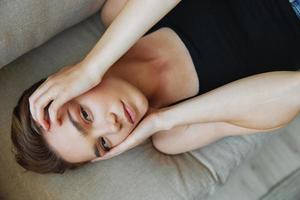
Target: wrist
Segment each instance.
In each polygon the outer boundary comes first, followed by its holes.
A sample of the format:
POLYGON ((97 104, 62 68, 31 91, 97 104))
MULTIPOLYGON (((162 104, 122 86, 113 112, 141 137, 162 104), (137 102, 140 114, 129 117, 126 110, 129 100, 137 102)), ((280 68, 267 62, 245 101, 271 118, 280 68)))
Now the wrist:
POLYGON ((158 126, 159 126, 161 130, 168 130, 172 129, 177 126, 176 118, 173 113, 171 109, 167 107, 166 108, 162 108, 157 115, 157 120, 158 126))
POLYGON ((81 62, 80 60, 80 65, 89 76, 92 79, 97 80, 101 80, 105 73, 105 71, 98 65, 100 64, 96 64, 85 58, 81 62))

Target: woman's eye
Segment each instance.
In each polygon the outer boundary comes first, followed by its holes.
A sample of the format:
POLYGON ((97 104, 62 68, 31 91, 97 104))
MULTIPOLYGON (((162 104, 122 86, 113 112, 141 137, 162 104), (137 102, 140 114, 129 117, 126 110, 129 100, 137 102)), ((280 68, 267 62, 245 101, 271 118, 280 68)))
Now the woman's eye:
POLYGON ((105 151, 109 151, 110 149, 109 144, 105 141, 103 137, 100 138, 100 143, 103 148, 105 151))
POLYGON ((91 116, 89 116, 89 115, 81 105, 80 107, 80 112, 81 116, 85 121, 90 122, 92 121, 91 116))

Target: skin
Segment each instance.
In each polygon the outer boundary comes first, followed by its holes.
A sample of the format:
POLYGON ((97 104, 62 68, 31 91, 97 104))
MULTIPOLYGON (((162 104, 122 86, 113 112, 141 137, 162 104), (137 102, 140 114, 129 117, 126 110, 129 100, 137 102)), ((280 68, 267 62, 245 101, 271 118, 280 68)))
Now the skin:
MULTIPOLYGON (((123 121, 118 118, 122 106, 120 100, 128 101, 130 105, 134 105, 139 112, 137 123, 139 122, 150 108, 160 108, 168 105, 180 100, 193 96, 198 92, 198 82, 196 72, 192 70, 193 66, 187 51, 178 38, 173 32, 167 29, 161 29, 142 38, 108 71, 100 85, 88 92, 74 99, 63 106, 62 126, 52 125, 49 134, 45 134, 46 140, 55 151, 66 160, 70 162, 80 162, 94 159, 95 157, 93 146, 95 145, 100 137, 104 137, 110 142, 112 147, 121 143, 130 133, 137 125, 124 124, 123 129, 118 128, 123 121), (93 112, 97 112, 92 125, 88 125, 89 133, 87 137, 82 137, 71 124, 68 120, 66 109, 70 109, 72 113, 79 110, 78 103, 87 104, 93 112), (170 55, 178 55, 175 57, 170 55)), ((199 148, 225 136, 259 132, 278 129, 280 126, 267 126, 266 129, 247 128, 251 120, 247 120, 243 126, 237 126, 240 124, 232 124, 227 122, 234 120, 219 119, 209 121, 183 125, 175 127, 168 131, 161 131, 152 136, 152 140, 155 147, 160 151, 169 154, 176 154, 199 148)), ((193 104, 192 108, 199 107, 208 108, 210 104, 218 103, 221 107, 219 111, 226 116, 230 116, 228 112, 221 112, 226 105, 221 104, 228 99, 227 94, 222 98, 218 97, 214 99, 203 100, 199 103, 190 101, 185 104, 193 104)), ((252 88, 262 87, 258 84, 255 86, 243 86, 247 88, 235 89, 236 85, 243 85, 243 82, 231 84, 234 94, 239 94, 252 88)), ((193 117, 192 112, 187 109, 181 109, 180 112, 172 111, 171 116, 189 116, 193 117)), ((195 116, 198 120, 200 117, 218 117, 217 113, 204 110, 195 116)), ((239 113, 244 113, 249 114, 249 110, 242 112, 241 110, 249 106, 238 106, 234 105, 231 110, 236 107, 239 113)), ((280 91, 278 86, 276 90, 271 88, 275 84, 271 83, 267 87, 267 91, 280 91)), ((103 21, 108 25, 113 18, 112 14, 103 21)), ((285 80, 284 73, 280 73, 280 80, 285 80)), ((225 86, 214 92, 226 90, 225 86)), ((205 99, 206 95, 197 97, 197 99, 205 99)), ((255 94, 257 99, 263 95, 255 94)), ((293 111, 295 105, 289 106, 293 111)), ((290 112, 286 112, 286 116, 291 115, 290 112)), ((251 103, 255 103, 256 107, 256 101, 251 100, 251 103)), ((284 93, 284 100, 288 94, 284 93)), ((282 82, 274 80, 275 83, 282 82)), ((251 116, 258 116, 256 113, 251 116)), ((297 75, 296 80, 300 80, 297 75)))
MULTIPOLYGON (((44 130, 45 134, 43 134, 50 147, 54 151, 65 160, 71 162, 77 162, 90 161, 96 158, 94 147, 97 144, 101 157, 105 152, 101 145, 101 138, 105 140, 110 148, 118 145, 130 134, 150 109, 161 108, 175 102, 195 95, 198 91, 198 82, 197 75, 187 50, 176 34, 169 29, 165 28, 154 32, 143 37, 136 42, 131 49, 114 64, 105 74, 101 83, 87 92, 73 99, 62 106, 60 110, 61 114, 61 125, 52 122, 49 130, 44 130), (126 121, 122 106, 121 100, 126 103, 132 106, 137 113, 137 119, 133 125, 126 121), (87 130, 88 134, 84 136, 73 126, 68 117, 68 110, 75 120, 81 123, 87 130), (85 122, 83 118, 83 113, 80 114, 80 105, 83 105, 89 115, 93 116, 93 123, 85 122), (175 53, 177 57, 172 57, 175 53), (182 90, 178 91, 179 86, 182 90)), ((104 22, 107 26, 119 11, 111 12, 112 7, 106 4, 103 10, 101 16, 104 22)))
MULTIPOLYGON (((45 132, 44 136, 51 149, 65 160, 71 162, 77 162, 90 161, 96 158, 94 147, 97 144, 101 157, 106 152, 101 146, 101 140, 102 138, 108 143, 104 144, 111 148, 121 143, 134 129, 147 113, 150 109, 158 109, 194 95, 198 92, 198 81, 196 72, 189 57, 187 57, 187 51, 177 39, 173 32, 168 29, 161 29, 141 38, 129 51, 108 70, 100 84, 83 94, 73 99, 65 104, 61 107, 61 124, 51 123, 49 130, 42 130, 45 132), (121 101, 133 107, 137 114, 137 119, 133 125, 128 122, 124 114, 121 101), (69 119, 67 110, 70 115, 86 129, 88 133, 85 137, 74 127, 69 119), (92 122, 85 121, 84 116, 87 118, 93 118, 92 122), (174 54, 178 55, 176 59, 168 54, 174 54), (85 109, 84 113, 80 108, 80 104, 85 109), (178 91, 179 86, 182 90, 178 91), (192 80, 194 84, 194 88, 192 85, 192 80)), ((46 112, 45 119, 49 119, 48 112, 46 112)))
MULTIPOLYGON (((134 129, 150 109, 157 108, 161 108, 175 102, 195 95, 198 91, 198 82, 197 75, 190 57, 186 48, 175 33, 169 29, 165 28, 147 35, 138 40, 129 51, 122 56, 105 74, 101 83, 87 92, 69 101, 60 108, 60 118, 61 124, 53 123, 50 124, 48 112, 45 113, 45 117, 50 125, 49 129, 44 131, 43 135, 52 150, 68 162, 80 162, 92 160, 96 158, 94 147, 96 144, 102 156, 105 152, 101 145, 102 137, 107 143, 105 144, 111 148, 121 143, 134 129), (121 100, 132 106, 137 113, 137 119, 133 125, 126 121, 122 106, 121 100), (87 130, 88 134, 84 136, 73 126, 69 119, 67 112, 87 130), (86 122, 83 118, 84 114, 80 111, 80 104, 86 109, 87 114, 93 118, 93 122, 86 122), (182 90, 178 91, 179 86, 182 90)), ((108 1, 102 10, 101 17, 107 27, 123 7, 126 1, 108 1), (120 3, 118 9, 114 9, 116 4, 120 3)))
POLYGON ((105 152, 100 146, 102 137, 109 143, 111 148, 121 143, 134 129, 146 114, 148 110, 162 108, 180 100, 188 98, 197 94, 199 88, 197 75, 189 54, 186 48, 175 33, 167 28, 163 28, 143 37, 119 60, 109 69, 103 78, 102 82, 92 89, 68 102, 61 107, 61 125, 52 122, 49 130, 44 130, 45 134, 43 134, 50 147, 60 156, 67 161, 72 162, 77 162, 90 161, 96 158, 94 151, 95 144, 98 144, 101 157, 105 152), (134 126, 127 122, 123 110, 121 100, 127 104, 131 105, 138 114, 134 126), (73 118, 77 121, 81 122, 88 131, 87 136, 83 137, 75 128, 70 121, 67 113, 68 109, 73 118), (82 120, 83 112, 80 116, 80 105, 82 105, 93 118, 93 123, 86 123, 82 120))
MULTIPOLYGON (((97 157, 94 152, 94 147, 97 143, 102 156, 104 152, 100 146, 102 137, 109 143, 109 147, 114 147, 121 143, 131 132, 149 109, 154 108, 161 108, 183 99, 188 98, 197 94, 199 89, 198 78, 188 51, 182 42, 172 30, 167 28, 163 28, 141 38, 130 50, 107 71, 101 83, 96 87, 65 104, 61 109, 62 114, 61 119, 61 125, 53 123, 48 131, 44 135, 46 140, 52 149, 54 151, 64 159, 70 162, 79 162, 92 160, 97 157), (85 126, 91 133, 84 137, 74 128, 68 118, 67 109, 73 117, 78 120, 83 115, 79 115, 80 109, 78 104, 83 104, 90 112, 92 111, 91 115, 95 115, 93 123, 85 126), (118 129, 125 120, 125 115, 121 120, 115 116, 120 116, 122 105, 119 100, 127 101, 139 111, 138 118, 134 126, 125 122, 123 129, 118 129)), ((183 135, 187 130, 185 126, 183 128, 179 127, 168 131, 159 132, 153 135, 152 140, 155 148, 162 152, 167 152, 165 148, 170 148, 170 143, 166 141, 176 140, 185 141, 189 139, 183 135), (172 136, 167 133, 172 132, 172 136)), ((126 1, 108 1, 102 10, 101 16, 102 20, 107 27, 110 24, 123 6, 126 1)), ((171 145, 173 149, 178 149, 183 150, 177 145, 171 145)), ((204 133, 204 126, 200 124, 199 130, 204 133)), ((209 125, 208 128, 215 125, 209 125)), ((190 140, 187 144, 191 144, 190 140)))
POLYGON ((100 155, 104 155, 105 151, 101 143, 102 137, 105 141, 104 146, 111 148, 121 143, 130 133, 136 126, 150 108, 149 101, 153 95, 148 92, 153 88, 141 84, 139 88, 130 83, 123 78, 108 74, 99 85, 70 101, 63 106, 61 112, 62 112, 61 125, 53 124, 51 125, 50 129, 43 134, 47 142, 54 151, 64 159, 70 162, 76 162, 89 161, 96 158, 95 151, 95 144, 97 147, 100 155), (122 102, 131 106, 135 111, 137 117, 134 124, 131 124, 126 118, 124 114, 122 102), (74 120, 78 122, 86 131, 86 134, 83 134, 78 131, 71 122, 68 115, 68 111, 74 120))
MULTIPOLYGON (((156 132, 152 137, 153 146, 158 150, 167 154, 177 154, 200 148, 218 139, 229 136, 255 133, 258 132, 269 132, 281 128, 294 118, 299 111, 299 95, 298 91, 299 79, 297 72, 277 72, 275 73, 269 73, 256 76, 252 76, 231 84, 230 86, 224 86, 215 91, 210 93, 212 96, 216 93, 216 98, 205 98, 211 95, 199 95, 194 101, 182 102, 179 106, 175 105, 170 108, 170 112, 165 116, 165 120, 173 119, 173 116, 187 116, 184 118, 174 118, 185 122, 180 125, 173 123, 175 127, 168 130, 156 132), (244 100, 245 104, 234 104, 230 108, 228 103, 232 98, 229 94, 237 94, 236 98, 240 99, 244 96, 244 100), (262 109, 260 106, 261 102, 268 101, 274 99, 274 95, 280 101, 270 103, 262 109), (256 78, 265 78, 267 77, 269 81, 267 85, 264 81, 261 85, 256 78), (264 92, 259 92, 258 88, 267 91, 275 91, 266 97, 264 92), (252 91, 253 87, 257 89, 251 94, 240 95, 245 91, 252 91), (218 105, 221 107, 213 111, 210 109, 210 105, 218 105), (279 109, 280 117, 274 115, 273 111, 279 109), (195 118, 194 122, 200 123, 188 123, 188 118, 195 118), (224 95, 218 95, 229 89, 233 92, 225 92, 224 95), (291 93, 286 92, 286 88, 290 88, 291 93), (282 84, 287 80, 287 85, 282 84), (283 98, 278 98, 277 93, 283 98), (290 99, 296 99, 295 103, 290 99), (195 106, 200 109, 194 110, 195 106), (249 107, 258 109, 253 109, 249 110, 249 107), (196 110, 200 112, 195 114, 196 110), (224 113, 225 106, 227 109, 224 113), (207 120, 199 120, 205 118, 207 120), (176 109, 177 107, 183 109, 176 109), (295 84, 292 80, 295 80, 295 84)), ((102 20, 106 26, 109 26, 124 6, 127 0, 109 0, 105 4, 101 14, 102 20)), ((187 63, 177 66, 178 69, 185 65, 190 65, 187 63)), ((166 38, 172 38, 171 32, 166 38)), ((173 44, 179 39, 173 38, 173 44)), ((190 82, 190 87, 195 84, 190 82)), ((175 55, 182 55, 185 53, 177 54, 175 55)))

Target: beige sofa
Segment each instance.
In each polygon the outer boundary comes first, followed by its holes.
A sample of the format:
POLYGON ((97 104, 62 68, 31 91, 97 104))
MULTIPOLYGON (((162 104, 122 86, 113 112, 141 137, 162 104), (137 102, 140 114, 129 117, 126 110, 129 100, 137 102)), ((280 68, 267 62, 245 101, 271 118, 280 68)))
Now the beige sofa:
POLYGON ((159 153, 154 149, 150 140, 143 144, 123 154, 112 159, 88 165, 74 171, 69 171, 62 175, 51 174, 43 175, 27 172, 17 165, 11 152, 10 129, 11 112, 22 91, 38 80, 54 72, 63 66, 75 63, 84 57, 99 39, 104 30, 98 12, 103 2, 102 0, 38 0, 0 0, 0 112, 0 199, 40 199, 47 200, 51 199, 62 200, 90 199, 113 200, 148 200, 152 199, 161 200, 173 199, 178 200, 206 199, 219 186, 225 183, 228 177, 241 162, 248 156, 256 152, 259 146, 273 134, 259 134, 237 137, 226 138, 206 147, 179 155, 170 156, 159 153))

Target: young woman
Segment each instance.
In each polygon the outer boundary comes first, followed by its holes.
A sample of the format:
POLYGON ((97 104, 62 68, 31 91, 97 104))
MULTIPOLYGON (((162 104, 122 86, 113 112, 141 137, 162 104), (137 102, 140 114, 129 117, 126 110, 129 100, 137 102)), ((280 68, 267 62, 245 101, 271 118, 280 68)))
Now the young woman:
MULTIPOLYGON (((203 0, 201 1, 182 1, 175 8, 134 44, 132 48, 106 72, 100 84, 64 104, 61 108, 61 124, 53 124, 48 128, 41 128, 29 112, 29 97, 44 80, 34 85, 22 95, 14 111, 12 126, 12 139, 16 149, 17 162, 27 169, 42 173, 51 172, 61 172, 92 160, 96 160, 112 147, 116 148, 124 143, 124 139, 142 131, 151 133, 142 137, 152 136, 153 145, 160 151, 169 154, 178 154, 201 147, 225 136, 270 131, 285 126, 300 112, 300 76, 298 70, 300 66, 300 58, 296 52, 300 42, 300 21, 288 0, 257 0, 253 1, 237 0, 203 0), (157 109, 165 110, 145 126, 148 114, 157 109)), ((108 27, 125 5, 126 1, 111 1, 106 2, 101 14, 104 23, 108 27)), ((45 112, 45 121, 49 120, 47 105, 45 112)), ((67 72, 70 68, 62 68, 61 73, 67 72)))

